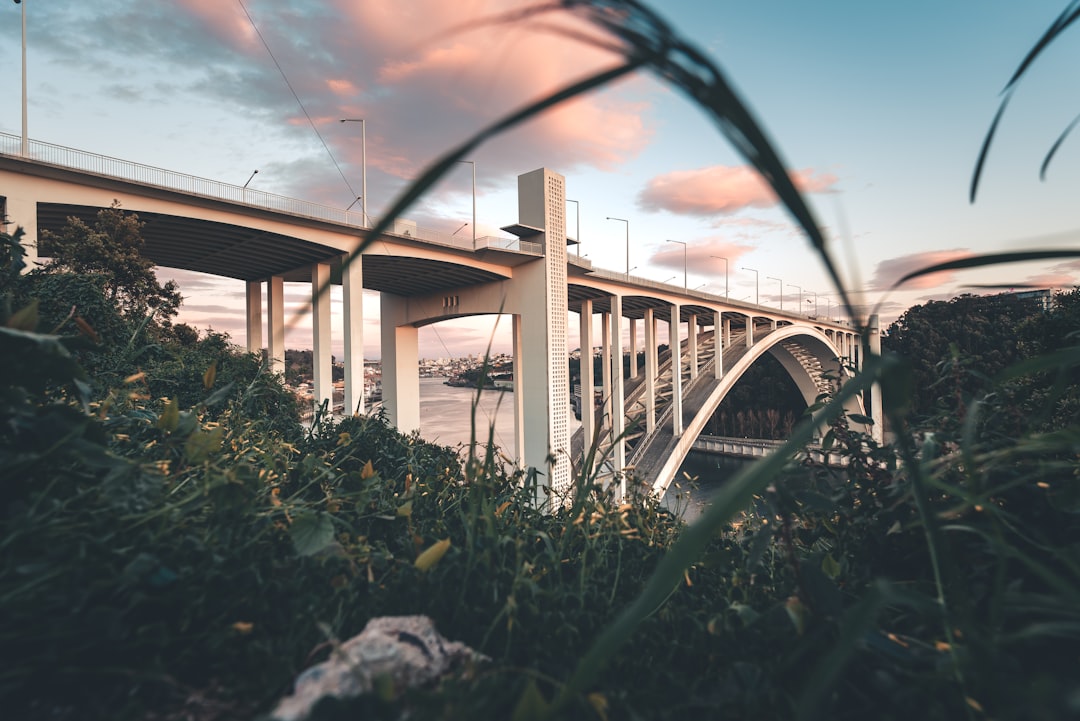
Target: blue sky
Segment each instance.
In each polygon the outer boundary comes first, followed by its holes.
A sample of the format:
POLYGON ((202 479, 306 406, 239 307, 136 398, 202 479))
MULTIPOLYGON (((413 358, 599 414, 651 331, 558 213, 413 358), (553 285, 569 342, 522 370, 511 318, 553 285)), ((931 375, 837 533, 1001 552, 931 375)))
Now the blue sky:
MULTIPOLYGON (((504 0, 322 0, 101 0, 95 3, 25 0, 28 18, 29 132, 31 138, 241 185, 258 168, 252 187, 345 207, 361 184, 358 126, 336 122, 341 117, 367 118, 369 211, 376 215, 429 161, 475 128, 533 97, 612 62, 611 56, 532 23, 479 25, 477 19, 529 4, 504 0), (310 124, 253 28, 246 9, 312 119, 310 124)), ((965 285, 992 283, 1071 287, 1080 275, 1077 263, 1034 264, 932 277, 914 287, 884 295, 894 278, 929 262, 1005 249, 1078 246, 1079 215, 1072 192, 1080 179, 1080 135, 1064 143, 1043 183, 1037 171, 1050 145, 1080 110, 1080 30, 1073 28, 1039 60, 1017 91, 1002 122, 976 203, 967 202, 971 172, 1004 85, 1029 48, 1066 5, 1062 0, 879 3, 782 1, 759 3, 678 0, 655 4, 659 13, 720 66, 756 114, 804 187, 848 280, 867 306, 880 302, 884 321, 911 305, 964 292, 965 285)), ((628 219, 633 273, 656 280, 682 279, 683 247, 665 239, 687 242, 690 286, 724 293, 723 257, 729 257, 730 296, 775 305, 791 306, 817 292, 822 312, 837 300, 808 244, 700 111, 646 74, 602 91, 483 147, 476 154, 480 234, 516 221, 516 175, 544 165, 567 176, 568 196, 579 201, 582 249, 597 266, 625 269, 625 226, 605 217, 628 219)), ((162 270, 178 278, 187 298, 183 320, 243 337, 242 284, 162 270)), ((20 133, 19 6, 7 3, 0 11, 0 131, 20 133)), ((451 231, 472 218, 469 167, 464 165, 407 215, 425 226, 451 231)), ((482 353, 491 334, 491 322, 463 321, 423 331, 422 356, 482 353)), ((369 355, 376 354, 377 304, 367 307, 369 355)), ((306 348, 304 328, 295 329, 287 345, 306 348)), ((505 350, 505 333, 497 331, 495 350, 505 350)), ((298 285, 289 292, 297 301, 309 291, 298 285)))

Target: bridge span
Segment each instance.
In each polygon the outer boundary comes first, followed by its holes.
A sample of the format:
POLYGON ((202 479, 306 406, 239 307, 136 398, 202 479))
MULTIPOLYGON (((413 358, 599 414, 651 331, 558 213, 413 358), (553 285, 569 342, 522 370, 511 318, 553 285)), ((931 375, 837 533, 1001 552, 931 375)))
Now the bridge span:
POLYGON ((71 216, 87 219, 115 202, 144 221, 145 254, 157 265, 224 276, 246 284, 247 348, 254 353, 265 348, 273 371, 284 371, 284 282, 304 282, 311 286, 316 403, 332 397, 329 284, 343 285, 346 409, 363 408, 363 289, 379 291, 384 406, 392 423, 405 433, 419 428, 418 327, 442 320, 480 314, 509 314, 513 320, 515 456, 522 467, 536 469, 549 492, 565 497, 589 446, 615 478, 637 477, 658 492, 664 490, 714 409, 746 369, 766 351, 778 358, 809 402, 825 389, 825 377, 842 381, 848 368, 861 365, 863 352, 857 328, 593 267, 590 262, 567 251, 565 178, 545 168, 518 177, 519 219, 502 229, 515 237, 466 239, 425 230, 406 220, 395 221, 391 231, 370 239, 361 214, 31 140, 25 157, 18 137, 0 133, 0 214, 25 230, 29 259, 48 256, 48 246, 38 241, 44 231, 57 231, 71 216), (597 408, 589 393, 579 438, 569 436, 568 313, 577 313, 584 355, 599 344, 603 358, 603 401, 597 408), (659 354, 657 324, 666 322, 672 350, 659 354), (628 377, 622 373, 624 352, 632 359, 628 377), (637 368, 638 350, 645 351, 645 368, 637 368))

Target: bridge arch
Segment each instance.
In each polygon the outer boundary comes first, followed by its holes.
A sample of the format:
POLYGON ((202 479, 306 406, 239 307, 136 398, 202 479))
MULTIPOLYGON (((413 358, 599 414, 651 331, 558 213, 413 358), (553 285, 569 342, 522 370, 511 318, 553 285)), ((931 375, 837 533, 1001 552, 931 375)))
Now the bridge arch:
MULTIPOLYGON (((825 388, 822 384, 822 373, 830 373, 842 383, 851 375, 840 361, 841 353, 820 328, 787 324, 778 328, 756 342, 732 365, 716 383, 696 414, 686 425, 674 448, 653 478, 651 489, 654 496, 663 496, 705 425, 730 391, 751 366, 766 353, 773 355, 793 380, 809 406, 825 388)), ((852 397, 844 406, 848 412, 864 414, 860 397, 852 397)))

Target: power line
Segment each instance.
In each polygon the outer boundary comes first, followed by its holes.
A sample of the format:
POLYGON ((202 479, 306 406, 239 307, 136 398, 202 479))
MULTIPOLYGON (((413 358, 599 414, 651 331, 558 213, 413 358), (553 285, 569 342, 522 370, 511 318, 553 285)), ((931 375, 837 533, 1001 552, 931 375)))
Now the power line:
POLYGON ((325 141, 303 103, 295 91, 282 67, 276 58, 252 17, 244 5, 243 0, 237 0, 246 17, 281 75, 284 81, 309 123, 313 131, 320 141, 349 191, 352 197, 357 197, 357 194, 347 179, 338 162, 325 141))

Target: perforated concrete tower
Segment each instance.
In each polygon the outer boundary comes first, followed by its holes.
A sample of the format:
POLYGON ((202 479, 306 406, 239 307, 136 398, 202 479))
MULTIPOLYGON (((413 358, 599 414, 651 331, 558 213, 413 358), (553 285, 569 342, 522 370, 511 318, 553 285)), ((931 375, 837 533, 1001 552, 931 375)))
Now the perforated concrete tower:
POLYGON ((545 256, 514 271, 519 313, 514 332, 517 388, 516 407, 520 409, 517 413, 519 448, 524 447, 523 464, 544 474, 540 484, 550 487, 557 498, 567 499, 571 487, 570 440, 568 428, 569 394, 567 334, 567 296, 565 198, 565 178, 547 169, 539 169, 518 177, 519 224, 542 232, 527 239, 543 244, 545 256))

